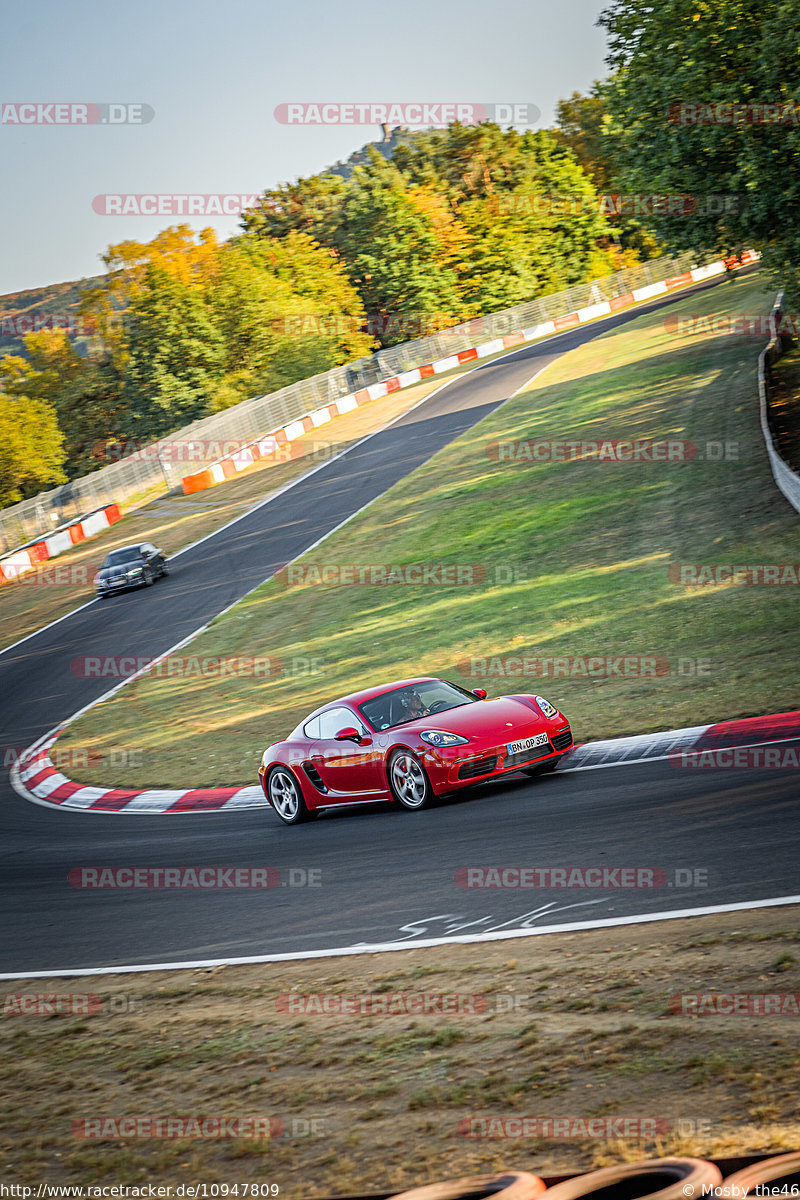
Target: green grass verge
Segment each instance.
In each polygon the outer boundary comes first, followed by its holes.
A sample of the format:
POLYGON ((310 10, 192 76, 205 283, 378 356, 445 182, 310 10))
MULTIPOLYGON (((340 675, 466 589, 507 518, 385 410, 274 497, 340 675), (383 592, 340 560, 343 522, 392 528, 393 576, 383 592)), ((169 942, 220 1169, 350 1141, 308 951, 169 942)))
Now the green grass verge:
POLYGON ((796 587, 719 586, 686 588, 671 583, 667 568, 675 563, 791 563, 799 558, 798 518, 774 486, 759 430, 755 375, 758 347, 750 337, 698 335, 678 336, 665 325, 667 311, 715 316, 768 310, 771 297, 753 276, 642 317, 566 355, 515 398, 422 466, 302 561, 314 564, 482 564, 488 579, 478 586, 283 586, 271 580, 218 620, 183 655, 230 658, 277 657, 288 669, 276 677, 148 677, 137 681, 70 727, 62 742, 104 754, 135 749, 143 765, 108 773, 107 767, 73 772, 82 779, 125 786, 207 786, 252 783, 263 745, 282 736, 313 706, 368 683, 428 672, 491 691, 541 691, 566 711, 579 741, 793 708, 797 704, 800 650, 796 587), (730 445, 728 460, 673 463, 497 462, 487 455, 487 446, 498 440, 600 438, 669 438, 730 445), (607 657, 657 658, 666 672, 651 678, 633 674, 504 677, 464 675, 458 666, 468 659, 504 659, 510 655, 534 659, 607 657), (292 670, 293 661, 315 660, 316 670, 304 675, 292 670))

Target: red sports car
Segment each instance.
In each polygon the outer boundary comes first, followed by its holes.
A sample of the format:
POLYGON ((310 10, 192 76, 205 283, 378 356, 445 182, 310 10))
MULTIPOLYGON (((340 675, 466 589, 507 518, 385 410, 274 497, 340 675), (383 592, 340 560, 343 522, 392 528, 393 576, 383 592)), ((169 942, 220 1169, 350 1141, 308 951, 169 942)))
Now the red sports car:
POLYGON ((518 770, 531 776, 554 768, 574 741, 565 716, 541 696, 524 694, 488 698, 480 687, 471 692, 443 680, 427 677, 393 682, 338 699, 312 712, 284 741, 268 746, 263 755, 259 775, 266 799, 285 823, 296 824, 329 807, 394 800, 409 810, 423 809, 434 797, 518 770))

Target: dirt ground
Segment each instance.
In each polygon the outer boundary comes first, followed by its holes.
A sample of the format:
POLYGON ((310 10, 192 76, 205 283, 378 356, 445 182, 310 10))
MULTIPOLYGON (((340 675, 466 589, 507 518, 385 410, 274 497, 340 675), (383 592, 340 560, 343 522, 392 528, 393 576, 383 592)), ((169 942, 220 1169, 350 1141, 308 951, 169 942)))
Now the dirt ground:
POLYGON ((506 1166, 554 1174, 664 1153, 729 1154, 799 1148, 800 911, 779 907, 584 932, 298 962, 5 982, 0 1025, 2 1104, 0 1143, 5 1180, 23 1183, 275 1183, 285 1197, 315 1197, 389 1191, 506 1166))

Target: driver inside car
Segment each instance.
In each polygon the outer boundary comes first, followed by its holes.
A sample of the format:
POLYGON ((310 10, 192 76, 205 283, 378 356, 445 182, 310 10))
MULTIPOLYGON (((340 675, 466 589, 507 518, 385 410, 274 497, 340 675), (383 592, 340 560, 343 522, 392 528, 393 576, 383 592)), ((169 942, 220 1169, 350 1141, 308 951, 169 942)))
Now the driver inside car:
POLYGON ((417 692, 411 692, 406 701, 406 711, 408 720, 413 720, 423 716, 428 715, 428 710, 426 709, 420 696, 417 692))

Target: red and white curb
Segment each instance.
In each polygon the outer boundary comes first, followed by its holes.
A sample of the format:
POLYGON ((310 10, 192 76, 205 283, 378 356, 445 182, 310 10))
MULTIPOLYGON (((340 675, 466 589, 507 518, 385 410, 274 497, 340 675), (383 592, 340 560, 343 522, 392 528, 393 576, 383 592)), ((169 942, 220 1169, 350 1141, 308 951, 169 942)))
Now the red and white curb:
MULTIPOLYGON (((268 807, 259 785, 241 787, 134 790, 88 786, 71 781, 52 764, 51 750, 64 726, 60 726, 42 741, 24 753, 11 772, 11 783, 21 796, 40 804, 70 810, 147 815, 230 811, 268 807)), ((559 772, 585 770, 668 759, 682 752, 692 754, 791 741, 800 738, 800 709, 787 712, 588 743, 574 747, 559 764, 559 772)))

